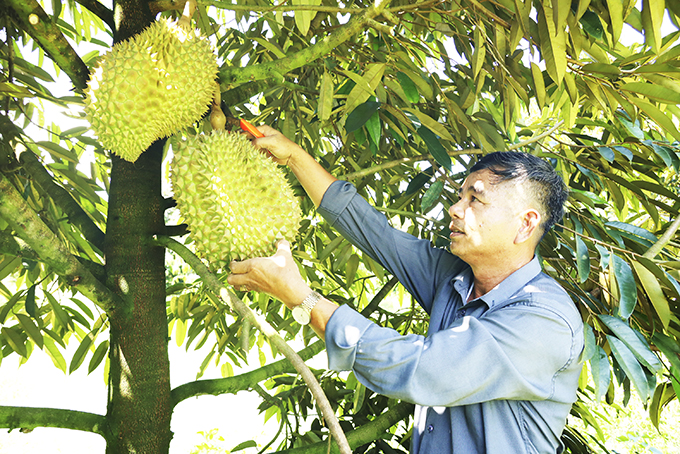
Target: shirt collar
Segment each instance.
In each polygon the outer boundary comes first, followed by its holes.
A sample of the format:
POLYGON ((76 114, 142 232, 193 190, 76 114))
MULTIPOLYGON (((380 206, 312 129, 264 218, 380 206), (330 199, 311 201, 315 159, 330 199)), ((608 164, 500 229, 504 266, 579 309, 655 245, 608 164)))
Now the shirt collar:
MULTIPOLYGON (((535 255, 531 261, 514 272, 490 291, 481 297, 471 301, 481 300, 491 308, 509 299, 542 271, 538 256, 535 255)), ((454 287, 458 290, 456 286, 460 285, 462 290, 461 295, 465 294, 473 282, 471 269, 469 267, 454 278, 454 287)), ((463 305, 467 304, 464 301, 463 305)))

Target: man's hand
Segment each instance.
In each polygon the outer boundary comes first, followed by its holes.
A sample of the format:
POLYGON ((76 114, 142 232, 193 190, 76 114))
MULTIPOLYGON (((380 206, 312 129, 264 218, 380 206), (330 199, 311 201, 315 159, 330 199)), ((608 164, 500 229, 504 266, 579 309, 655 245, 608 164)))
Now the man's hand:
POLYGON ((301 276, 298 268, 292 256, 290 245, 286 240, 278 241, 276 254, 270 257, 249 259, 241 262, 237 261, 230 262, 231 273, 227 278, 227 282, 239 290, 244 290, 264 292, 280 300, 290 308, 299 304, 311 293, 311 289, 301 276))
POLYGON ((295 153, 302 153, 307 154, 298 145, 290 140, 280 132, 266 125, 256 127, 265 136, 253 139, 252 143, 257 148, 269 152, 275 162, 282 165, 288 165, 291 159, 295 153))

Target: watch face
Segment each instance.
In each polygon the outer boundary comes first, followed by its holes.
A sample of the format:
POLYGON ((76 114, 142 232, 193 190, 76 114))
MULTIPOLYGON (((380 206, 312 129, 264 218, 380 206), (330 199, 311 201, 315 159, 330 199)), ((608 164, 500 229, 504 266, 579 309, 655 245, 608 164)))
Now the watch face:
POLYGON ((293 308, 292 313, 293 317, 296 321, 297 322, 302 325, 306 325, 310 323, 310 315, 308 311, 299 306, 297 306, 293 308))

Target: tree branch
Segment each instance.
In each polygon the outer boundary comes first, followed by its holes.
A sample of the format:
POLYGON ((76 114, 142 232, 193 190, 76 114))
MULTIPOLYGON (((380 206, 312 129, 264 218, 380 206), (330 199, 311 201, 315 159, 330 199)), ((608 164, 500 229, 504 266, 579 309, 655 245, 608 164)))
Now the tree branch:
POLYGON ((20 162, 25 170, 30 176, 39 186, 45 194, 49 194, 49 197, 64 211, 70 222, 79 228, 83 234, 85 238, 102 251, 105 235, 66 189, 61 186, 56 184, 52 176, 43 166, 34 153, 27 149, 18 153, 20 162))
POLYGON ((77 90, 83 90, 86 86, 89 75, 89 70, 85 64, 63 35, 57 26, 36 0, 5 0, 16 13, 16 17, 20 24, 22 29, 27 32, 50 57, 69 77, 77 90))
MULTIPOLYGON (((199 380, 181 385, 171 391, 172 407, 189 398, 204 395, 218 395, 230 393, 234 393, 252 388, 256 384, 264 380, 273 376, 288 373, 292 373, 296 371, 288 359, 283 359, 259 368, 236 376, 220 379, 199 380)), ((297 353, 304 361, 316 355, 324 349, 324 343, 320 340, 297 353)))
POLYGON ((328 35, 315 44, 284 58, 260 64, 251 65, 244 67, 229 67, 223 70, 219 74, 220 83, 222 87, 228 87, 254 81, 269 79, 281 80, 284 74, 303 66, 325 55, 331 50, 353 37, 365 27, 369 20, 377 16, 382 12, 389 2, 388 0, 376 1, 376 5, 365 9, 362 14, 354 17, 345 25, 339 28, 333 33, 328 35))
POLYGON ((115 26, 113 12, 97 0, 74 0, 79 4, 94 14, 98 17, 107 25, 113 30, 115 26))
MULTIPOLYGON (((354 430, 347 433, 347 439, 353 449, 381 438, 388 429, 398 422, 406 418, 413 413, 414 405, 406 402, 401 402, 370 422, 361 426, 354 430)), ((328 442, 321 442, 305 446, 277 452, 276 454, 315 454, 327 452, 328 446, 328 442)), ((331 454, 339 452, 337 446, 334 442, 330 450, 331 454)))
POLYGON ((236 312, 245 320, 262 332, 278 350, 282 352, 300 374, 314 396, 334 438, 339 442, 342 454, 351 454, 347 441, 331 406, 320 385, 311 371, 304 362, 267 321, 257 315, 231 291, 225 287, 200 259, 182 244, 166 236, 159 236, 152 241, 156 244, 172 250, 185 260, 202 279, 204 284, 227 305, 236 312))
POLYGON ((0 428, 12 429, 20 429, 28 431, 38 427, 49 427, 76 430, 98 434, 106 438, 106 430, 107 424, 105 416, 80 411, 61 409, 6 406, 0 406, 0 428))
POLYGON ((26 202, 21 195, 4 175, 0 173, 0 216, 6 220, 15 232, 17 236, 27 243, 45 263, 49 265, 55 273, 61 276, 71 285, 96 304, 107 312, 114 308, 119 301, 118 297, 103 284, 93 276, 91 272, 72 255, 56 236, 42 221, 26 202))
POLYGON ((678 216, 671 224, 660 238, 642 255, 647 258, 652 259, 671 241, 677 232, 680 228, 680 216, 678 216))

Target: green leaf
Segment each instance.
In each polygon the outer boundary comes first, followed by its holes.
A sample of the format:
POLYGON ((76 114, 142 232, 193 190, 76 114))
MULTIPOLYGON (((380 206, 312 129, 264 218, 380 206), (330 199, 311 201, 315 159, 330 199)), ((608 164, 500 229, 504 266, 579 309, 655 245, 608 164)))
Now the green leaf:
POLYGON ((579 21, 581 23, 584 32, 595 40, 599 40, 603 37, 604 29, 600 20, 597 14, 589 10, 584 13, 579 21))
POLYGON ((45 292, 45 295, 50 302, 50 304, 57 319, 62 326, 71 330, 74 330, 74 326, 73 322, 68 314, 54 297, 54 296, 49 293, 45 292))
POLYGON ((356 273, 360 264, 360 257, 356 254, 352 254, 347 262, 345 273, 346 285, 348 289, 353 283, 356 276, 356 273))
POLYGON ((611 148, 602 146, 597 148, 598 151, 601 156, 610 163, 612 163, 615 159, 615 154, 613 150, 611 148))
POLYGON ((451 158, 436 136, 430 129, 423 125, 418 129, 418 133, 425 143, 430 153, 441 166, 450 171, 452 168, 452 163, 451 158))
POLYGON ((680 370, 680 343, 676 340, 658 331, 653 334, 651 339, 653 343, 667 358, 673 367, 680 370))
POLYGON ((28 290, 26 295, 25 304, 25 309, 28 314, 35 319, 37 318, 36 310, 35 293, 35 289, 36 285, 34 283, 28 290))
POLYGON ((376 101, 366 101, 358 106, 349 114, 345 123, 345 128, 348 133, 353 132, 364 126, 365 123, 377 112, 380 107, 381 103, 376 101))
POLYGON ((12 328, 2 327, 1 332, 7 344, 17 353, 23 357, 27 359, 27 350, 24 341, 19 334, 16 333, 12 328))
POLYGON ((72 373, 79 368, 92 344, 94 337, 93 333, 88 333, 82 340, 71 361, 69 369, 69 373, 72 373))
POLYGON ((610 29, 612 36, 612 41, 617 44, 623 27, 623 2, 620 0, 607 0, 607 8, 609 13, 610 23, 610 29))
POLYGON ((658 85, 642 82, 631 82, 621 86, 620 89, 626 91, 642 95, 652 100, 666 104, 676 104, 680 103, 680 93, 665 87, 658 85))
POLYGON ((662 366, 659 360, 650 349, 646 342, 642 340, 628 324, 617 318, 605 314, 601 314, 597 316, 616 336, 621 342, 625 343, 630 350, 639 360, 643 364, 652 372, 658 371, 662 366))
POLYGON ((429 181, 430 181, 434 173, 434 169, 431 167, 424 171, 419 173, 410 181, 404 194, 406 196, 414 194, 419 190, 429 181))
POLYGON ((630 265, 624 259, 614 254, 612 256, 612 266, 619 291, 619 300, 618 315, 627 320, 634 311, 637 301, 637 286, 630 265))
POLYGON ((46 351, 48 355, 51 359, 54 365, 65 373, 67 369, 66 362, 63 357, 63 356, 56 345, 53 339, 49 337, 45 337, 44 340, 46 351))
POLYGON ((557 85, 561 85, 562 80, 566 71, 566 40, 564 26, 556 28, 553 20, 549 19, 553 12, 551 8, 544 3, 543 8, 539 8, 538 21, 538 32, 541 50, 545 63, 547 72, 557 85))
POLYGON ((396 74, 399 83, 407 98, 407 100, 413 103, 417 103, 420 99, 420 94, 416 85, 409 77, 406 73, 401 71, 396 74))
POLYGON ((411 114, 415 116, 421 124, 421 125, 426 127, 438 136, 448 141, 455 142, 455 140, 449 132, 442 124, 438 122, 428 115, 415 108, 404 108, 404 112, 411 118, 411 114))
POLYGON ((595 385, 596 400, 599 401, 606 393, 610 383, 611 378, 610 375, 610 365, 607 353, 606 353, 602 347, 598 346, 597 345, 595 353, 590 360, 591 367, 591 371, 595 385))
POLYGON ((643 403, 646 403, 649 397, 649 385, 642 367, 634 355, 623 342, 615 337, 607 335, 607 339, 612 351, 618 363, 635 387, 643 403))
POLYGON ((634 156, 632 152, 627 148, 623 146, 614 146, 613 148, 617 151, 619 151, 622 155, 628 159, 628 161, 632 161, 632 160, 634 156))
POLYGON ((662 36, 661 27, 665 10, 665 0, 642 0, 642 23, 644 30, 646 44, 651 47, 654 53, 658 53, 661 47, 662 36))
POLYGON ((579 280, 580 284, 584 282, 588 279, 590 272, 590 261, 588 248, 584 241, 580 236, 576 236, 576 254, 577 268, 579 280))
POLYGON ((257 447, 257 443, 253 440, 249 440, 249 441, 244 442, 237 445, 236 447, 232 448, 230 452, 234 452, 242 450, 249 448, 255 448, 257 447))
POLYGON ((330 118, 333 106, 334 88, 333 80, 331 75, 328 71, 324 71, 321 82, 318 104, 318 114, 321 121, 326 121, 330 118))
POLYGON ((650 103, 638 98, 631 97, 629 98, 630 102, 634 104, 661 127, 676 140, 680 140, 680 133, 670 118, 669 118, 658 108, 650 103))
POLYGON ((643 228, 641 228, 631 224, 618 221, 612 221, 607 223, 604 225, 615 228, 622 231, 627 232, 638 237, 643 238, 650 241, 650 242, 655 243, 658 239, 654 234, 643 228))
MULTIPOLYGON (((311 22, 315 17, 317 12, 313 10, 297 10, 294 14, 295 23, 300 32, 303 37, 307 35, 311 22)), ((292 0, 292 4, 297 6, 304 5, 308 5, 317 6, 321 4, 321 0, 292 0)))
POLYGON ((443 189, 444 185, 443 181, 437 180, 429 187, 423 196, 421 202, 421 211, 425 212, 430 209, 440 196, 443 189))
POLYGON ((103 340, 96 349, 89 363, 88 370, 88 374, 92 373, 99 365, 106 356, 109 346, 109 340, 103 340))
POLYGON ((369 136, 373 144, 379 145, 381 136, 381 124, 378 110, 377 112, 376 110, 366 122, 365 126, 369 134, 369 136))
POLYGON ((538 65, 532 62, 531 63, 531 70, 532 76, 534 83, 535 92, 539 107, 542 108, 545 104, 546 92, 543 74, 538 65))
POLYGON ((26 333, 36 344, 42 350, 44 343, 42 334, 39 327, 35 323, 31 318, 25 315, 21 314, 16 314, 17 319, 22 327, 26 333))
POLYGON ((598 346, 597 345, 593 330, 591 326, 587 323, 585 321, 583 325, 584 333, 584 337, 585 341, 584 348, 582 355, 581 360, 585 362, 591 359, 595 353, 598 346))
POLYGON ((632 263, 636 273, 645 290, 645 291, 656 311, 664 327, 667 329, 670 323, 671 313, 669 304, 655 275, 639 262, 635 261, 632 263))

